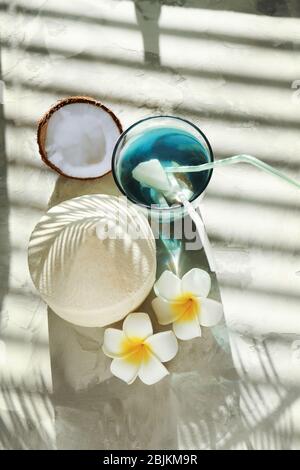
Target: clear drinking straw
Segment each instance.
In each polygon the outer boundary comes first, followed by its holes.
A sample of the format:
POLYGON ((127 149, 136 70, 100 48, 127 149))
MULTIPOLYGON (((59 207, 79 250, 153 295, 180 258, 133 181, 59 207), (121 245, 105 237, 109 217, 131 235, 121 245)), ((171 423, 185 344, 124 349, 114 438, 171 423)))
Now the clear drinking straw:
MULTIPOLYGON (((300 183, 282 172, 269 165, 257 158, 249 155, 242 154, 211 162, 193 166, 180 166, 166 167, 164 168, 167 173, 187 173, 203 171, 219 167, 227 166, 238 163, 247 163, 257 167, 264 171, 285 181, 291 185, 300 189, 300 183)), ((216 269, 215 260, 213 255, 213 251, 205 230, 204 224, 201 217, 190 203, 182 197, 182 202, 193 220, 198 230, 203 246, 205 250, 211 271, 215 271, 216 269)))
POLYGON ((277 177, 300 189, 300 182, 299 182, 288 176, 284 173, 276 169, 270 165, 255 157, 248 155, 242 154, 223 159, 199 165, 192 166, 188 166, 166 167, 163 169, 168 173, 187 173, 198 172, 234 164, 239 163, 248 163, 259 168, 264 171, 277 177))

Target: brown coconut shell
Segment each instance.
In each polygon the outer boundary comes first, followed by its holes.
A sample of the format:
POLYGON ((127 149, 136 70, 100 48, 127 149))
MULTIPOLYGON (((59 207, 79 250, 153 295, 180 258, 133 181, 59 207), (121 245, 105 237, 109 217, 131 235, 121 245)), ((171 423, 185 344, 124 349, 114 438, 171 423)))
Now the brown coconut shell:
POLYGON ((91 97, 85 96, 71 96, 63 99, 59 101, 49 109, 39 121, 37 131, 37 141, 40 155, 44 163, 51 168, 61 175, 71 179, 82 180, 94 180, 100 178, 106 174, 110 173, 111 170, 101 175, 93 177, 83 178, 67 175, 59 168, 49 161, 45 148, 45 144, 47 132, 48 122, 51 116, 58 110, 62 107, 74 103, 86 103, 91 104, 100 108, 108 113, 112 118, 119 130, 121 135, 123 131, 122 125, 120 121, 114 113, 110 109, 100 102, 95 99, 91 97))

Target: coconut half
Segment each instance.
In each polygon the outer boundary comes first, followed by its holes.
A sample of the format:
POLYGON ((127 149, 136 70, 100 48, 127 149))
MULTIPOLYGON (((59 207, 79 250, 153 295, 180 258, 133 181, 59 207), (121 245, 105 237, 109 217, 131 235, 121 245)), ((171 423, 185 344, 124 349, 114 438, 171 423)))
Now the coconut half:
POLYGON ((132 205, 125 205, 123 199, 115 196, 101 195, 86 195, 66 201, 50 209, 42 218, 35 228, 31 236, 28 251, 29 270, 34 284, 41 296, 54 312, 64 319, 77 325, 89 327, 101 327, 119 321, 141 304, 149 293, 155 281, 156 269, 156 249, 154 235, 146 218, 132 205))
POLYGON ((111 110, 93 98, 76 96, 64 99, 59 102, 46 113, 39 123, 37 137, 40 155, 47 165, 59 173, 70 178, 83 179, 93 179, 98 178, 111 171, 111 159, 114 146, 122 131, 122 127, 119 120, 111 110))

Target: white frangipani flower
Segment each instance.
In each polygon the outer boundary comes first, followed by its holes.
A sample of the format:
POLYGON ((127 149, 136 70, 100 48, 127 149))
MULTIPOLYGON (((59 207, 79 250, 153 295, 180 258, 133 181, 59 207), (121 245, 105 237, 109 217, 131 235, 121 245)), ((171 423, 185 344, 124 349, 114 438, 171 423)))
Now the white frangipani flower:
POLYGON ((112 374, 129 384, 133 382, 137 376, 147 385, 154 384, 170 373, 162 363, 169 361, 174 358, 178 350, 178 345, 176 337, 172 331, 166 331, 154 334, 151 321, 149 317, 146 313, 130 313, 123 322, 123 330, 119 330, 114 328, 107 328, 104 333, 103 352, 108 356, 112 358, 111 369, 112 374))
POLYGON ((154 290, 157 296, 152 302, 153 308, 161 325, 173 324, 173 330, 178 339, 187 340, 201 335, 201 326, 211 327, 217 324, 222 317, 223 313, 222 304, 207 297, 211 288, 211 280, 209 275, 206 271, 197 268, 193 268, 180 279, 175 274, 168 270, 164 271, 158 280, 154 285, 154 290))

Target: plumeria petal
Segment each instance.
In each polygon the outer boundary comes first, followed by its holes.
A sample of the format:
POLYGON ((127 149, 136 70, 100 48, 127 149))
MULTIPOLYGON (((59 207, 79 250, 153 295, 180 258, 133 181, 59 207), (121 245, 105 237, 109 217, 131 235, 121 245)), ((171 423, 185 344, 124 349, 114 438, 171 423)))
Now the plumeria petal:
POLYGON ((117 329, 111 328, 107 328, 104 333, 104 337, 102 349, 104 353, 108 356, 112 358, 121 357, 123 354, 123 349, 122 347, 126 338, 126 337, 123 331, 117 329))
POLYGON ((177 319, 184 320, 188 320, 198 316, 200 309, 200 305, 199 298, 195 296, 192 293, 186 292, 175 298, 173 302, 170 303, 174 318, 175 322, 177 319))
POLYGON ((126 318, 123 324, 123 328, 125 335, 129 338, 139 338, 140 340, 144 340, 149 336, 153 334, 153 330, 150 318, 146 313, 130 313, 126 318))
POLYGON ((200 303, 201 307, 200 308, 199 321, 201 325, 207 327, 211 327, 217 324, 221 319, 223 315, 223 309, 221 303, 211 299, 206 298, 204 299, 200 299, 200 303))
POLYGON ((178 343, 176 337, 172 331, 164 331, 166 332, 161 332, 149 337, 145 342, 151 348, 152 352, 160 361, 164 362, 169 361, 175 357, 178 351, 178 343))
POLYGON ((174 322, 173 325, 173 330, 178 339, 184 340, 188 340, 197 337, 201 336, 201 327, 200 327, 198 318, 196 317, 191 320, 187 321, 181 321, 180 319, 174 322))
POLYGON ((152 354, 151 354, 148 360, 143 362, 140 367, 138 373, 139 378, 147 385, 151 385, 157 382, 167 375, 170 374, 169 373, 165 366, 161 363, 159 359, 152 354))
POLYGON ((128 361, 128 355, 127 357, 121 358, 117 358, 113 359, 112 363, 110 368, 113 375, 124 381, 128 384, 130 384, 136 379, 138 372, 139 368, 139 364, 134 361, 128 361))
POLYGON ((205 271, 201 269, 197 268, 193 268, 184 275, 181 281, 181 286, 182 292, 192 292, 195 296, 206 297, 209 293, 211 286, 211 280, 209 274, 205 271))
POLYGON ((168 270, 165 270, 161 275, 154 285, 154 291, 156 295, 162 297, 167 300, 171 300, 175 297, 181 294, 181 282, 179 278, 175 274, 168 270))
POLYGON ((159 297, 156 297, 152 302, 152 306, 155 313, 157 317, 159 324, 164 325, 166 325, 172 323, 177 319, 179 315, 174 312, 174 308, 173 310, 171 302, 165 300, 159 297))

